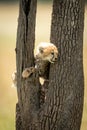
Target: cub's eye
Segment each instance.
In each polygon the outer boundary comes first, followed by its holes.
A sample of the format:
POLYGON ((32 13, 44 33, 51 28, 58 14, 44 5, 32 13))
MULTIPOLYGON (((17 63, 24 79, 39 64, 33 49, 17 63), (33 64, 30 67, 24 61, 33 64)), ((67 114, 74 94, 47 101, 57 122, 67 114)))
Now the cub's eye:
POLYGON ((51 52, 52 55, 54 55, 54 52, 51 52))

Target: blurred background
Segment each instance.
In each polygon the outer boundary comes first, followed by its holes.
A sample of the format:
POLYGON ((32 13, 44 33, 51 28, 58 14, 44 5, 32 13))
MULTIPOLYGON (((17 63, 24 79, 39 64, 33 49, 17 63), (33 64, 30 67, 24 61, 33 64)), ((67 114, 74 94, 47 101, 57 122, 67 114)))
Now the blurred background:
MULTIPOLYGON (((11 87, 12 83, 11 77, 12 73, 16 68, 15 54, 16 38, 18 13, 18 1, 16 0, 15 1, 11 0, 0 0, 0 74, 1 72, 0 77, 0 130, 15 130, 15 105, 17 102, 17 96, 16 89, 11 87)), ((38 0, 37 14, 36 27, 36 44, 42 41, 46 41, 49 42, 50 36, 50 27, 51 21, 52 5, 52 1, 50 0, 38 0), (42 2, 43 1, 45 2, 42 2)), ((82 125, 81 130, 87 130, 87 6, 85 3, 85 16, 84 39, 84 66, 85 84, 85 88, 84 107, 82 125)))

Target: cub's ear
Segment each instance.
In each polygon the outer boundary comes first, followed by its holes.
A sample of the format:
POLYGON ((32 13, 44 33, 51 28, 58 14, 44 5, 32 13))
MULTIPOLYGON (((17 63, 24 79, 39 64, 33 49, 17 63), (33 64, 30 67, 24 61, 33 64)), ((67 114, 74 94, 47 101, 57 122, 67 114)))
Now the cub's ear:
POLYGON ((39 48, 40 53, 43 53, 44 52, 44 48, 42 47, 39 48))

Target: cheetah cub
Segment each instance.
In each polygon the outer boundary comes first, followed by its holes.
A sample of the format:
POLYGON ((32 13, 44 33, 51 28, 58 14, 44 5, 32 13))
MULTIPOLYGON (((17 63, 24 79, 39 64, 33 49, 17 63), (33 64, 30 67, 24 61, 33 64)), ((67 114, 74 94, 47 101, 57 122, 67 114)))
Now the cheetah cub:
POLYGON ((41 43, 37 46, 37 48, 35 56, 35 67, 33 67, 25 68, 22 74, 22 77, 25 78, 29 77, 30 75, 36 71, 40 72, 39 73, 39 76, 43 78, 43 79, 47 79, 48 75, 47 76, 47 72, 49 68, 49 64, 51 63, 55 63, 57 61, 58 57, 58 50, 56 46, 52 43, 43 42, 41 43))
MULTIPOLYGON (((22 73, 22 77, 24 78, 28 78, 30 75, 36 71, 40 72, 39 73, 39 77, 42 79, 43 83, 44 83, 45 78, 46 80, 48 79, 48 75, 47 73, 49 69, 49 64, 51 63, 55 63, 57 61, 58 55, 58 50, 56 46, 52 43, 43 42, 41 43, 37 46, 37 48, 35 56, 35 67, 33 67, 25 68, 22 73)), ((12 74, 12 78, 13 84, 12 86, 17 86, 17 73, 16 71, 12 74)))

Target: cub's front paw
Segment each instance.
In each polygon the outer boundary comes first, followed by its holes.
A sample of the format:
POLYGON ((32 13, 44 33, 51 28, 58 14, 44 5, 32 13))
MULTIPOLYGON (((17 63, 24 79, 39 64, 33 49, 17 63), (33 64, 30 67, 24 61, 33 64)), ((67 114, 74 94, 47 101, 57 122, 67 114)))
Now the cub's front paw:
POLYGON ((22 73, 22 77, 24 78, 28 78, 31 74, 35 72, 35 68, 33 67, 28 67, 30 68, 25 68, 23 72, 22 73))

